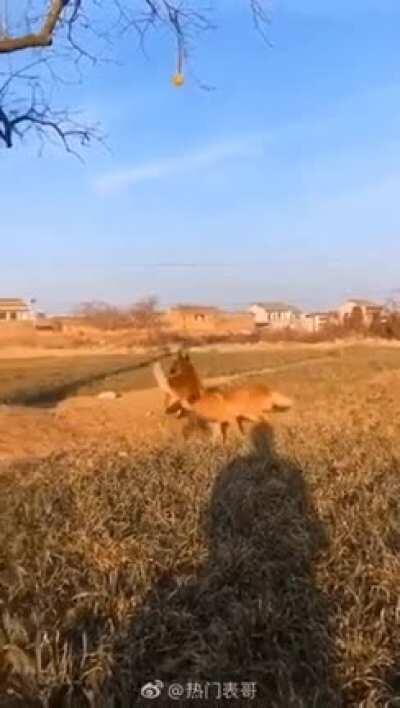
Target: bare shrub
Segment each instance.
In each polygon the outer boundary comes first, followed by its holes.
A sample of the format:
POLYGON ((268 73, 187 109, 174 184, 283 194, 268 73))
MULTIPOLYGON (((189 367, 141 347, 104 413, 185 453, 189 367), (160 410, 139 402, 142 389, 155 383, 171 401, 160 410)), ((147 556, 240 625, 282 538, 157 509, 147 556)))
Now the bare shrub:
POLYGON ((383 320, 379 323, 378 327, 375 323, 375 331, 379 332, 379 336, 388 339, 400 339, 400 313, 392 312, 383 320))
POLYGON ((364 318, 362 308, 359 306, 354 306, 349 316, 345 320, 345 326, 350 330, 355 333, 364 331, 365 327, 364 326, 364 318))
POLYGON ((128 314, 134 327, 140 329, 149 329, 155 327, 156 325, 160 325, 160 314, 157 310, 158 301, 156 297, 150 295, 150 297, 142 299, 132 305, 128 310, 128 314))
POLYGON ((83 303, 77 307, 75 314, 87 325, 104 330, 113 330, 122 328, 128 326, 130 323, 129 315, 122 309, 102 301, 93 301, 83 303))

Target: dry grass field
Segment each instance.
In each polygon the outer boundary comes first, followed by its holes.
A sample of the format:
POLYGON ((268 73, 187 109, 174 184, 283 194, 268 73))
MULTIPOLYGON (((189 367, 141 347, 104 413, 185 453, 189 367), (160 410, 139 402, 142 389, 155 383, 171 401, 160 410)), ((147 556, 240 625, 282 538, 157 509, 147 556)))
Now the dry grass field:
MULTIPOLYGON (((400 348, 361 346, 323 352, 291 348, 267 353, 195 354, 202 374, 218 376, 240 371, 274 368, 259 378, 295 398, 294 411, 271 418, 272 427, 254 426, 244 443, 232 435, 226 450, 195 431, 186 439, 158 413, 147 421, 146 436, 120 434, 135 400, 135 391, 113 401, 96 416, 98 399, 85 399, 85 414, 98 425, 97 440, 82 437, 74 447, 4 464, 0 477, 0 707, 80 706, 102 708, 176 704, 165 698, 151 701, 140 698, 140 687, 148 681, 185 684, 195 681, 257 683, 257 700, 223 699, 219 704, 330 708, 335 706, 396 707, 400 702, 400 348), (112 430, 111 421, 119 410, 118 424, 112 430)), ((146 369, 116 374, 121 392, 136 387, 135 376, 150 376, 146 369)), ((48 426, 56 425, 56 415, 35 410, 30 415, 48 426)), ((37 389, 38 374, 31 361, 35 382, 26 377, 17 391, 37 389)), ((18 389, 2 375, 1 388, 4 401, 18 389)), ((98 381, 85 382, 85 393, 97 391, 98 381)), ((218 705, 211 700, 196 701, 204 705, 218 705)))

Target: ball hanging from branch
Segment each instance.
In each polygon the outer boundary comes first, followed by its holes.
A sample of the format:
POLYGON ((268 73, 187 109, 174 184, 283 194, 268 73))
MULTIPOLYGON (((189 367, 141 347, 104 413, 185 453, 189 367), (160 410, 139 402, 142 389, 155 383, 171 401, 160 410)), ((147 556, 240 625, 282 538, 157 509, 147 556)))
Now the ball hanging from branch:
POLYGON ((183 73, 182 72, 178 72, 174 74, 172 78, 172 82, 175 87, 181 87, 183 86, 185 81, 185 77, 183 73))
POLYGON ((175 73, 172 77, 172 82, 175 87, 179 88, 183 86, 185 82, 185 77, 183 69, 184 50, 180 42, 178 42, 177 69, 175 73))

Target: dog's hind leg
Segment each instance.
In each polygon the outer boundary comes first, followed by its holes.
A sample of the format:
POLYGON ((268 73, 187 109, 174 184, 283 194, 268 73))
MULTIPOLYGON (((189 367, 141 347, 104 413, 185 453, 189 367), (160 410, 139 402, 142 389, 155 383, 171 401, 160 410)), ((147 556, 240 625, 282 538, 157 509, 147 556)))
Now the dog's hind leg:
POLYGON ((237 429, 238 427, 239 433, 243 436, 245 436, 244 419, 240 416, 239 415, 236 419, 237 429))
POLYGON ((226 443, 228 430, 229 428, 229 423, 227 422, 221 423, 221 426, 220 426, 222 441, 225 446, 226 443))
POLYGON ((212 441, 215 442, 219 442, 221 439, 224 443, 225 442, 226 430, 225 432, 224 425, 226 424, 222 424, 218 422, 214 422, 210 424, 210 425, 212 433, 212 441))

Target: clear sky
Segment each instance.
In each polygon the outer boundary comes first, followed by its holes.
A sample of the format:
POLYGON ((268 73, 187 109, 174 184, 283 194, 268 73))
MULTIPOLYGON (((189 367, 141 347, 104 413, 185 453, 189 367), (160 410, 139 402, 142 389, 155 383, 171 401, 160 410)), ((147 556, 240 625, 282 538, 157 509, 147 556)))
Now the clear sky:
POLYGON ((184 89, 176 90, 169 83, 175 60, 174 47, 166 38, 149 40, 147 59, 132 44, 121 49, 124 65, 89 70, 83 87, 63 90, 65 100, 104 124, 111 152, 95 146, 85 157, 85 165, 54 149, 41 158, 30 149, 0 150, 1 295, 36 297, 41 308, 61 313, 83 300, 99 299, 124 304, 154 293, 164 304, 177 301, 243 305, 254 300, 284 299, 307 308, 334 306, 347 296, 382 298, 400 286, 400 6, 399 0, 276 0, 271 10, 270 48, 255 34, 243 0, 218 0, 220 29, 201 38, 193 57, 195 71, 201 80, 216 87, 213 92, 202 91, 190 77, 184 89))

